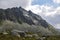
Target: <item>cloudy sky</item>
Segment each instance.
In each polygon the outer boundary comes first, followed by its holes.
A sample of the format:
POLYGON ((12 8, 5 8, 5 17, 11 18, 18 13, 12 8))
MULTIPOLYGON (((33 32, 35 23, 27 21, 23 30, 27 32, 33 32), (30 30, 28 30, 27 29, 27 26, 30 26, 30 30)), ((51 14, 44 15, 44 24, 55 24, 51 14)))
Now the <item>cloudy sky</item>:
POLYGON ((44 19, 56 28, 60 29, 60 0, 0 0, 0 8, 4 8, 5 10, 5 8, 18 7, 20 6, 26 9, 27 10, 32 10, 34 13, 39 15, 42 16, 43 20, 44 19))

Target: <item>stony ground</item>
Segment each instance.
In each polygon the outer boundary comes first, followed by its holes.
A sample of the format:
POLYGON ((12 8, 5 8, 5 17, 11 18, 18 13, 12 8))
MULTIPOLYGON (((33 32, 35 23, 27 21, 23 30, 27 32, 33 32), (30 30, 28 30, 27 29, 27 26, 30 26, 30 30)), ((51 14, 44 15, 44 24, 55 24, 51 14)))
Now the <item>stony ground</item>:
MULTIPOLYGON (((11 35, 4 35, 0 34, 0 40, 39 40, 41 39, 37 39, 33 37, 19 37, 11 35)), ((51 36, 49 37, 43 40, 60 40, 60 36, 51 36)))

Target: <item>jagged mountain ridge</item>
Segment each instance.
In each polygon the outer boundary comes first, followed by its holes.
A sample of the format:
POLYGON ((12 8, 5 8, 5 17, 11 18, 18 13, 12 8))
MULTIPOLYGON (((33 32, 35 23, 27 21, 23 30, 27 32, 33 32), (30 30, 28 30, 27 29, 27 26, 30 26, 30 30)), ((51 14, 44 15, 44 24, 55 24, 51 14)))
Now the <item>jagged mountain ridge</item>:
MULTIPOLYGON (((19 23, 20 25, 19 26, 23 27, 23 25, 25 25, 24 27, 28 26, 27 27, 30 26, 29 28, 27 28, 24 30, 24 28, 22 28, 23 30, 25 31, 26 29, 31 31, 39 32, 43 34, 47 34, 47 33, 56 33, 55 29, 53 28, 54 27, 47 23, 42 17, 36 14, 33 13, 32 11, 27 11, 24 9, 20 7, 18 9, 17 7, 9 8, 8 9, 0 9, 0 22, 5 21, 5 20, 13 21, 14 22, 13 24, 15 23, 19 23), (24 24, 25 22, 26 24, 24 24), (31 27, 31 29, 29 29, 31 27), (32 26, 32 25, 34 25, 32 26), (37 30, 39 30, 37 31, 37 30), (22 26, 21 25, 22 25, 22 26)), ((16 26, 18 28, 15 28, 15 29, 21 29, 21 28, 16 26)), ((3 24, 4 25, 4 24, 3 24)))
POLYGON ((44 27, 48 27, 48 23, 44 20, 41 18, 41 16, 35 14, 31 11, 27 11, 24 9, 20 7, 19 8, 15 7, 17 8, 5 9, 7 10, 0 9, 0 19, 3 20, 8 20, 16 22, 20 22, 19 21, 21 22, 22 21, 31 25, 42 25, 44 27))

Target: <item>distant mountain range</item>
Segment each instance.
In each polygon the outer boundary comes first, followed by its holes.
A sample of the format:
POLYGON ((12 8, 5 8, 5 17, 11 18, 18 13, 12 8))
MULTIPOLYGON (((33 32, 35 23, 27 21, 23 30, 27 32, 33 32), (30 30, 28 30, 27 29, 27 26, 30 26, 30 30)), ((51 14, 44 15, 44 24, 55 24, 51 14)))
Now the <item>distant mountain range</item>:
POLYGON ((36 14, 34 14, 31 10, 27 11, 21 7, 17 8, 18 7, 14 7, 12 8, 4 9, 0 9, 0 24, 1 28, 0 26, 0 32, 3 31, 8 30, 6 29, 10 30, 8 29, 12 30, 13 29, 26 31, 30 32, 39 33, 45 35, 50 35, 55 34, 55 35, 60 33, 51 25, 47 22, 45 21, 47 20, 45 20, 40 16, 36 14))

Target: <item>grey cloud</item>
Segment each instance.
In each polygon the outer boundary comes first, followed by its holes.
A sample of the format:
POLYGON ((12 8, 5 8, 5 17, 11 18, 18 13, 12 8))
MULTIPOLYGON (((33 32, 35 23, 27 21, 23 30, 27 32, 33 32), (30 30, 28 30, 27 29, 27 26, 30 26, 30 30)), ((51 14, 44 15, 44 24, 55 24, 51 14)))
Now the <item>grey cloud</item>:
POLYGON ((53 25, 60 24, 60 15, 57 15, 53 17, 45 17, 46 20, 53 25))
POLYGON ((27 5, 28 7, 31 3, 31 0, 0 0, 0 8, 6 8, 17 7, 22 6, 24 9, 27 5))
POLYGON ((29 8, 27 8, 33 11, 35 13, 41 16, 42 16, 43 20, 44 18, 45 20, 56 28, 60 28, 60 25, 57 24, 60 24, 60 7, 58 7, 56 8, 44 5, 40 6, 41 5, 33 5, 29 8))

